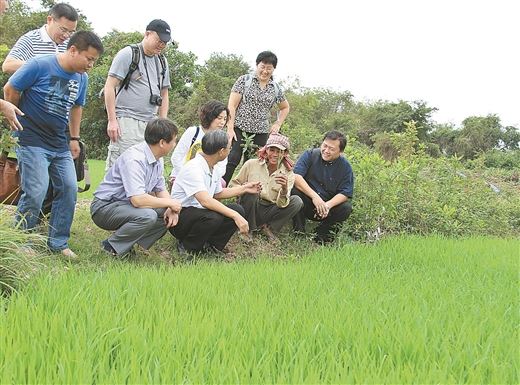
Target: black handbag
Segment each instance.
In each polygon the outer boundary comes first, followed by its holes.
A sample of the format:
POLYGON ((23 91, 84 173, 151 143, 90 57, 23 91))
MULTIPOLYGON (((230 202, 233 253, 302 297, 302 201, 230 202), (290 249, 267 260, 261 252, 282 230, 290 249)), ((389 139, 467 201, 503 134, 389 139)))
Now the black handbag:
POLYGON ((78 182, 85 180, 85 184, 83 188, 78 185, 78 193, 84 192, 89 190, 91 185, 90 175, 86 158, 86 146, 84 142, 78 140, 80 148, 80 153, 78 157, 74 161, 75 169, 78 182))

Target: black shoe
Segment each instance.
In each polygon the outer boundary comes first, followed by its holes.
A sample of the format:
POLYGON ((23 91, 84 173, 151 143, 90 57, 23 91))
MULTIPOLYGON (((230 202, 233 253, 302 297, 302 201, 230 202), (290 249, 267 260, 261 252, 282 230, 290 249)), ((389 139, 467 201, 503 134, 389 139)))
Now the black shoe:
POLYGON ((226 254, 225 252, 221 250, 207 242, 206 242, 203 247, 203 252, 205 253, 214 254, 218 256, 225 256, 226 254))
POLYGON ((109 242, 107 238, 106 240, 101 241, 101 247, 105 252, 114 257, 117 256, 117 252, 116 251, 109 242))
POLYGON ((318 244, 324 246, 322 245, 327 245, 332 243, 334 240, 334 239, 330 237, 326 237, 318 235, 316 235, 313 237, 313 241, 318 244))
POLYGON ((193 254, 191 253, 186 249, 181 241, 178 241, 177 246, 177 251, 179 255, 180 256, 190 261, 193 259, 193 254))
POLYGON ((101 241, 101 248, 108 254, 113 257, 120 259, 131 259, 137 256, 135 249, 133 247, 125 253, 119 254, 117 252, 112 246, 108 240, 108 239, 101 241))

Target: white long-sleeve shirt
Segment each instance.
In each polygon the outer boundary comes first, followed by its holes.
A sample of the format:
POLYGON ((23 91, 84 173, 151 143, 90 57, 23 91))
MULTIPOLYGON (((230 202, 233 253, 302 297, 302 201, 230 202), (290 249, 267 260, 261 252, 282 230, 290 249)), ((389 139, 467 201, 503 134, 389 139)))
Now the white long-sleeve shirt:
MULTIPOLYGON (((205 133, 203 128, 199 126, 198 134, 197 131, 197 126, 193 126, 186 129, 177 144, 171 156, 171 162, 173 167, 170 175, 176 178, 183 165, 188 161, 194 158, 196 154, 202 152, 201 145, 201 141, 205 133), (197 135, 192 146, 192 141, 197 132, 197 135)), ((214 172, 217 172, 221 177, 226 173, 227 158, 215 164, 214 172)))

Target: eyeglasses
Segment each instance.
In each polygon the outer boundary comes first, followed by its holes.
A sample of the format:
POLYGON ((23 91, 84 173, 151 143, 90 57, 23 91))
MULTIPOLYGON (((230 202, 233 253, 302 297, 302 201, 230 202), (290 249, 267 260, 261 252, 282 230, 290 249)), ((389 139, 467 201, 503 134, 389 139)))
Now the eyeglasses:
POLYGON ((165 46, 170 42, 166 42, 162 41, 159 35, 156 31, 152 31, 154 32, 154 39, 156 44, 160 46, 165 46))
POLYGON ((69 36, 75 33, 77 31, 75 30, 70 30, 63 26, 55 19, 54 20, 54 21, 58 26, 59 31, 64 35, 68 35, 69 36))

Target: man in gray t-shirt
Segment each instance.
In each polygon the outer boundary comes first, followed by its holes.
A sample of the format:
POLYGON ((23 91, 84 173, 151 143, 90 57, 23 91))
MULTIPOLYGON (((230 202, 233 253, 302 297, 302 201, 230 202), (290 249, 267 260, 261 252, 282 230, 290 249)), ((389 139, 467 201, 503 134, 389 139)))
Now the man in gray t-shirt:
POLYGON ((166 119, 169 106, 168 93, 170 86, 169 65, 164 60, 164 70, 159 56, 171 39, 171 33, 169 25, 163 20, 155 19, 148 24, 143 40, 138 46, 139 50, 139 60, 138 67, 132 74, 127 88, 119 89, 123 80, 127 75, 132 59, 132 48, 128 46, 119 51, 112 62, 105 85, 104 92, 105 101, 108 117, 107 133, 110 139, 106 164, 106 170, 112 166, 121 153, 130 147, 143 141, 145 128, 148 122, 157 116, 166 119), (161 73, 165 71, 164 77, 161 73))

